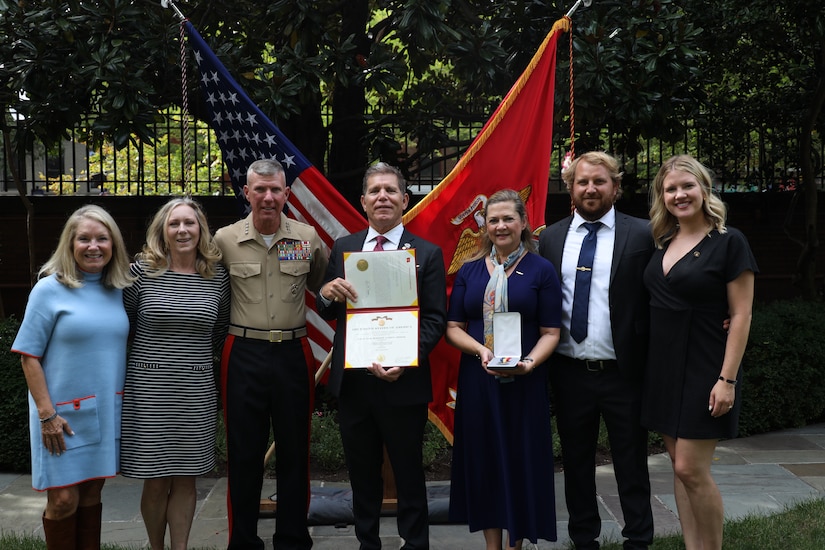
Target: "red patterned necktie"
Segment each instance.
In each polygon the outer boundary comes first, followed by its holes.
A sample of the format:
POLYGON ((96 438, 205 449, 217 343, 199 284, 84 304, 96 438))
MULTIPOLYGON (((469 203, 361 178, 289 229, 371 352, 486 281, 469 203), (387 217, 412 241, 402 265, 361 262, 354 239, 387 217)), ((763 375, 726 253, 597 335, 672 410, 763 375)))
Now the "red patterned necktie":
POLYGON ((379 236, 375 237, 376 244, 373 250, 376 251, 384 251, 383 244, 389 240, 386 237, 382 235, 377 235, 379 236))

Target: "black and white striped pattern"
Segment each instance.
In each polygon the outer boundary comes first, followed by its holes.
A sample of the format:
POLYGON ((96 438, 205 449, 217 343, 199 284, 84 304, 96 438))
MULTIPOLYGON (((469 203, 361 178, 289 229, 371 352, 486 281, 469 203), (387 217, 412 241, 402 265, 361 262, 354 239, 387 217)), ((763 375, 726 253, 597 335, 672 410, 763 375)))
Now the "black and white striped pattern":
POLYGON ((121 453, 121 473, 126 477, 149 478, 183 475, 201 475, 210 472, 216 462, 214 452, 217 406, 213 369, 213 350, 223 342, 229 318, 230 290, 228 276, 222 267, 218 266, 215 277, 207 280, 197 274, 167 272, 158 277, 148 277, 139 263, 131 269, 139 278, 134 285, 124 291, 124 303, 135 333, 128 361, 123 403, 121 453))

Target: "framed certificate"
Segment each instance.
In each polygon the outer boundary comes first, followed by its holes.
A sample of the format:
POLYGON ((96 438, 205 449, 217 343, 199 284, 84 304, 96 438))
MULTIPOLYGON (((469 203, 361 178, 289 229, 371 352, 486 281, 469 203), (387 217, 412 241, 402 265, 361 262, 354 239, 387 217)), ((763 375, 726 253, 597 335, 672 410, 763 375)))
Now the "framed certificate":
POLYGON ((347 302, 347 309, 383 309, 418 306, 417 283, 415 249, 409 249, 374 252, 344 252, 344 269, 345 279, 352 284, 358 295, 357 302, 347 302))
POLYGON ((375 362, 387 367, 418 367, 419 319, 419 308, 401 308, 392 310, 352 311, 347 313, 345 344, 345 358, 344 365, 345 369, 370 367, 375 362))

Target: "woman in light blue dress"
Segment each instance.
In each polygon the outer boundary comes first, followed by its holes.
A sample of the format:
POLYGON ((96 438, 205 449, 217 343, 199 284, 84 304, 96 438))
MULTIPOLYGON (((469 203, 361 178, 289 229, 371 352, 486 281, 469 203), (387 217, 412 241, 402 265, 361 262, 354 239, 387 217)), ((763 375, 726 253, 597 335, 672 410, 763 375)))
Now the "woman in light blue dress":
POLYGON ((129 326, 122 299, 122 289, 131 283, 128 257, 120 231, 110 214, 98 206, 89 205, 78 209, 65 224, 56 250, 40 271, 39 280, 31 291, 22 324, 12 346, 13 351, 21 354, 23 368, 29 391, 30 431, 33 489, 48 492, 43 524, 48 549, 100 549, 101 493, 105 479, 117 475, 119 464, 121 405, 126 363, 126 348, 129 326))

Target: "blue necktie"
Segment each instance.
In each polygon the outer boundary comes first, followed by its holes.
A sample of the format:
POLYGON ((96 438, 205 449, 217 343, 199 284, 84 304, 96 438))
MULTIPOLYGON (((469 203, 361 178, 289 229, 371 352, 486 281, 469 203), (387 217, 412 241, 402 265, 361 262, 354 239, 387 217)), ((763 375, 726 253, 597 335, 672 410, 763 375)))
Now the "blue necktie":
POLYGON ((571 319, 570 334, 578 344, 587 336, 589 300, 593 263, 596 249, 597 233, 601 226, 602 222, 585 223, 588 233, 584 238, 580 252, 576 273, 571 319))

